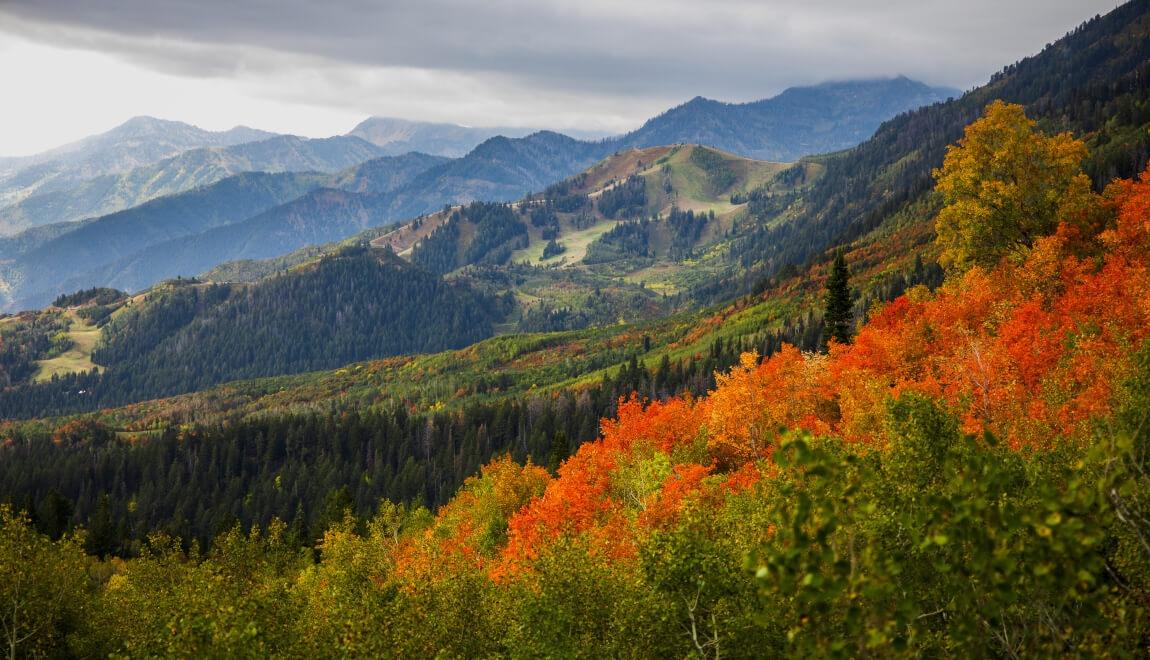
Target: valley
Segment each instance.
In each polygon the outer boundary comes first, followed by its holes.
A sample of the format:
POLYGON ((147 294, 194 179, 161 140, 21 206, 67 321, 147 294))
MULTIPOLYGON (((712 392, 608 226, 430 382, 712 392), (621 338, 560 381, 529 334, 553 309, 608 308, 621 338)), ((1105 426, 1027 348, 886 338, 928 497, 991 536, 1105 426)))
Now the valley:
MULTIPOLYGON (((498 76, 464 88, 487 121, 474 127, 434 120, 456 89, 427 94, 427 121, 373 116, 334 138, 300 138, 239 128, 214 132, 146 118, 34 158, 0 159, 0 338, 0 597, 34 625, 0 607, 0 642, 40 656, 321 657, 1140 657, 1150 646, 1150 209, 1150 0, 1132 0, 1086 21, 964 92, 896 76, 793 86, 762 100, 722 102, 698 96, 619 133, 536 130, 530 107, 610 118, 609 99, 645 99, 632 70, 723 80, 706 62, 731 60, 715 43, 747 46, 741 29, 697 30, 697 71, 661 44, 649 69, 639 31, 608 60, 548 57, 573 44, 531 37, 439 46, 437 59, 471 47, 469 67, 506 70, 509 52, 531 60, 530 95, 498 76), (607 70, 614 75, 547 98, 542 71, 607 70)), ((793 9, 807 27, 779 21, 780 41, 825 68, 835 50, 801 51, 803 29, 827 37, 881 23, 883 30, 846 42, 855 61, 905 48, 902 17, 867 7, 834 21, 793 9)), ((971 14, 980 43, 938 8, 920 10, 946 27, 917 26, 947 58, 968 58, 981 43, 1003 45, 998 18, 971 14)), ((447 27, 445 9, 410 9, 387 17, 428 39, 447 27)), ((760 15, 730 7, 708 18, 740 16, 757 43, 775 35, 760 15)), ((357 60, 355 103, 371 98, 371 64, 357 60)), ((608 36, 630 18, 582 8, 608 36)), ((289 2, 259 29, 273 35, 294 14, 289 2)), ((382 36, 345 43, 362 59, 382 36)), ((566 11, 561 22, 579 35, 584 14, 566 11)), ((314 47, 330 27, 308 20, 314 47)), ((386 20, 359 6, 354 21, 386 20)))

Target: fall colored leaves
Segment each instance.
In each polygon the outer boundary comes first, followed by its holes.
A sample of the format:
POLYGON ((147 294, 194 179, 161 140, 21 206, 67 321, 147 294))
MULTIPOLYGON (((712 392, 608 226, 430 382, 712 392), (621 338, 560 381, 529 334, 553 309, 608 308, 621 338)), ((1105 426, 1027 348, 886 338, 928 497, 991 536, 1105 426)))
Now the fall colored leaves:
POLYGON ((1131 370, 1130 357, 1150 330, 1150 170, 1139 182, 1115 182, 1102 197, 1082 188, 1081 145, 1067 136, 1043 137, 1016 107, 996 102, 950 153, 937 178, 947 204, 939 217, 939 238, 954 269, 949 280, 935 293, 919 288, 873 312, 851 345, 832 343, 827 354, 805 354, 790 345, 764 360, 749 352, 729 373, 716 375, 716 389, 703 399, 675 398, 662 402, 621 401, 617 419, 602 421, 602 439, 584 446, 551 477, 535 466, 520 468, 499 461, 484 472, 487 493, 510 492, 499 505, 481 504, 474 484, 440 515, 440 543, 461 543, 497 522, 485 512, 498 510, 506 521, 506 544, 488 548, 476 565, 502 581, 525 573, 549 547, 577 542, 608 562, 634 559, 642 536, 671 524, 686 506, 753 485, 784 434, 796 429, 884 449, 894 440, 888 430, 888 403, 907 392, 928 396, 961 420, 965 433, 990 431, 1013 447, 1040 450, 1086 439, 1092 422, 1112 411, 1117 385, 1131 370), (470 523, 450 522, 453 516, 474 517, 470 523))

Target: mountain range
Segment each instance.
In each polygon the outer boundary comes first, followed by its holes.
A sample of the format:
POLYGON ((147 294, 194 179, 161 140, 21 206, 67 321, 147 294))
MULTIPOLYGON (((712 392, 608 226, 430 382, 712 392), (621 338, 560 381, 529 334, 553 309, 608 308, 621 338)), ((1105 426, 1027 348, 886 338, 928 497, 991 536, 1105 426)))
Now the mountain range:
POLYGON ((651 119, 638 129, 615 140, 618 146, 648 147, 682 142, 703 144, 760 160, 791 161, 803 156, 838 151, 855 145, 869 138, 881 123, 905 111, 960 96, 961 92, 953 88, 931 87, 903 76, 888 79, 824 83, 816 86, 790 88, 775 97, 742 104, 725 103, 699 97, 651 119))
MULTIPOLYGON (((91 233, 78 243, 98 244, 102 232, 89 227, 164 224, 183 203, 196 210, 182 216, 216 218, 205 224, 186 223, 183 235, 163 234, 137 242, 123 238, 145 231, 119 231, 119 244, 85 252, 67 245, 68 232, 50 237, 53 247, 38 253, 34 240, 10 241, 4 270, 10 304, 47 303, 62 280, 72 289, 114 282, 132 289, 164 277, 207 271, 217 262, 247 260, 217 270, 227 278, 256 279, 295 268, 339 247, 311 251, 315 242, 336 241, 368 228, 362 236, 444 274, 473 263, 478 269, 467 275, 480 289, 509 292, 508 283, 534 305, 517 310, 519 328, 567 327, 569 317, 612 286, 605 308, 577 323, 598 323, 628 305, 661 305, 654 291, 703 304, 756 290, 781 272, 819 257, 828 246, 857 240, 875 255, 872 262, 914 256, 936 202, 928 194, 932 169, 986 104, 997 97, 1021 103, 1053 128, 1080 131, 1090 125, 1088 172, 1098 180, 1135 173, 1150 151, 1143 115, 1113 109, 1138 106, 1140 65, 1150 58, 1150 43, 1125 36, 1139 26, 1121 26, 1122 10, 998 74, 987 84, 960 97, 902 114, 882 124, 875 135, 855 148, 804 160, 800 166, 765 169, 775 174, 752 187, 723 188, 732 181, 746 181, 747 167, 732 154, 697 148, 662 153, 624 150, 559 186, 546 184, 598 161, 614 143, 578 141, 545 131, 520 138, 493 137, 459 160, 417 155, 373 162, 335 175, 262 175, 247 182, 264 190, 246 211, 216 197, 250 193, 236 182, 221 182, 190 195, 153 201, 154 219, 141 208, 78 225, 91 233), (519 230, 500 213, 480 213, 495 220, 470 220, 461 208, 457 239, 443 228, 457 211, 442 205, 467 202, 481 193, 496 202, 518 189, 538 191, 520 204, 519 230), (1099 111, 1122 120, 1099 125, 1091 114, 1076 118, 1065 111, 1085 92, 1095 99, 1099 111), (673 209, 717 212, 696 234, 690 221, 671 223, 673 209), (401 213, 417 216, 389 234, 381 228, 401 213), (78 272, 66 271, 69 253, 88 264, 78 272), (62 255, 52 267, 38 270, 35 262, 49 262, 52 251, 62 255), (658 214, 658 223, 643 225, 646 215, 658 214), (1118 43, 1139 43, 1138 48, 1117 48, 1118 43), (907 238, 891 242, 890 231, 907 238), (276 256, 299 249, 295 257, 276 256), (255 260, 276 257, 265 265, 255 260)), ((681 108, 645 125, 650 135, 663 124, 680 124, 681 108)))
MULTIPOLYGON (((860 135, 894 113, 951 96, 953 91, 897 79, 825 84, 805 91, 797 89, 755 104, 734 105, 695 100, 649 121, 640 129, 622 137, 589 141, 542 130, 520 138, 496 136, 482 142, 461 158, 450 159, 412 155, 401 161, 371 158, 402 140, 434 147, 434 141, 476 139, 479 134, 444 125, 368 120, 352 131, 386 145, 373 144, 354 135, 312 141, 287 135, 223 148, 198 149, 119 175, 112 175, 56 193, 33 197, 0 213, 10 226, 29 226, 60 212, 76 219, 95 209, 122 209, 166 193, 214 183, 233 173, 250 170, 335 172, 321 184, 329 190, 278 208, 261 208, 249 217, 210 215, 196 225, 172 218, 173 227, 148 230, 129 242, 135 253, 122 246, 100 253, 102 228, 130 222, 118 214, 46 229, 40 227, 0 242, 0 293, 6 309, 43 305, 61 292, 94 285, 117 285, 134 291, 169 276, 192 275, 229 260, 271 257, 316 242, 339 240, 366 228, 417 216, 443 207, 477 200, 510 201, 571 175, 621 149, 694 141, 743 154, 748 151, 792 156, 810 148, 840 149, 858 142, 860 135), (70 242, 65 236, 83 226, 85 241, 70 242), (66 246, 84 244, 80 254, 66 246), (787 123, 798 113, 804 121, 787 123)), ((243 185, 207 186, 198 195, 231 197, 243 185)), ((160 205, 145 211, 150 224, 166 224, 160 205)))

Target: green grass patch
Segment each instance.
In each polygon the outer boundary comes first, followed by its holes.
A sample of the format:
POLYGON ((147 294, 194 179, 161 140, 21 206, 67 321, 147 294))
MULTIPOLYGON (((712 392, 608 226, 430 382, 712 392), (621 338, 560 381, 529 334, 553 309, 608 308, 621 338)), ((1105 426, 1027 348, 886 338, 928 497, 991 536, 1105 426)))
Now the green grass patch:
POLYGON ((78 317, 73 309, 65 312, 70 323, 67 335, 72 343, 71 347, 58 356, 37 362, 38 368, 33 378, 33 382, 42 382, 50 380, 53 376, 84 372, 100 368, 91 359, 92 353, 101 336, 101 328, 78 317))

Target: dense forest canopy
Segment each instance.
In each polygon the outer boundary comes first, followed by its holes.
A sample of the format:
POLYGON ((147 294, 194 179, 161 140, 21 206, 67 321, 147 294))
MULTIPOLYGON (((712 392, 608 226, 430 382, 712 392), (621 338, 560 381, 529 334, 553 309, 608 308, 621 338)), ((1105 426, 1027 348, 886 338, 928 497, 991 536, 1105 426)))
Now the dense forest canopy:
MULTIPOLYGON (((94 362, 107 368, 103 374, 81 373, 40 384, 0 392, 0 403, 12 417, 53 411, 68 412, 181 393, 236 379, 335 368, 360 359, 455 348, 489 337, 507 310, 505 301, 478 293, 463 283, 448 283, 381 250, 356 245, 309 267, 272 278, 257 286, 174 281, 151 292, 143 302, 130 304, 111 316, 99 303, 114 294, 107 289, 59 299, 62 303, 83 302, 92 306, 78 310, 79 315, 97 315, 103 327, 102 340, 92 355, 94 362)), ((39 345, 26 340, 22 354, 0 354, 0 368, 7 366, 12 378, 32 369, 31 360, 39 345)), ((40 342, 51 341, 50 316, 35 326, 19 326, 40 342)))

